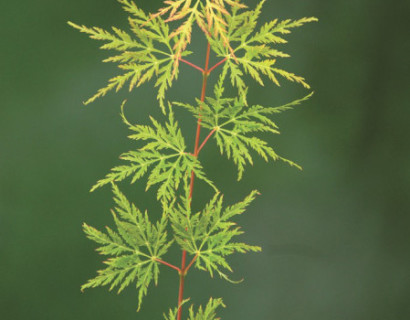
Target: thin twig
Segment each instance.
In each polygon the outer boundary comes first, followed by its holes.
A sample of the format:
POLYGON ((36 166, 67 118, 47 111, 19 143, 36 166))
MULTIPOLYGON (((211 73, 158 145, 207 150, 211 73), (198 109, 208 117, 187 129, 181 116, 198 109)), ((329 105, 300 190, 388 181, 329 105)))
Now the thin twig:
POLYGON ((213 129, 204 140, 199 148, 197 153, 199 154, 199 153, 203 147, 204 147, 207 142, 215 132, 217 130, 213 129))
POLYGON ((177 273, 181 273, 181 269, 176 266, 173 265, 169 263, 156 258, 155 261, 156 261, 169 267, 177 271, 179 272, 177 273))
POLYGON ((180 61, 198 70, 202 73, 204 73, 204 69, 203 69, 200 67, 184 59, 180 58, 179 57, 179 61, 180 61))
POLYGON ((186 274, 191 267, 198 257, 198 255, 195 255, 191 262, 189 264, 185 269, 183 272, 186 274))
POLYGON ((225 58, 216 64, 208 70, 208 74, 209 74, 216 68, 222 64, 227 61, 228 58, 227 57, 225 58))

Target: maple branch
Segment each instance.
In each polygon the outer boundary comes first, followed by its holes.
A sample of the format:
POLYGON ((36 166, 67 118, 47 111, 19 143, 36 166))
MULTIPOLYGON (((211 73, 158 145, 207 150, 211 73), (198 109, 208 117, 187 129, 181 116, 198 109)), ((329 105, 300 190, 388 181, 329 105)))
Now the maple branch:
POLYGON ((209 74, 215 69, 222 64, 228 60, 228 59, 226 56, 224 59, 219 62, 209 69, 208 74, 209 74))
POLYGON ((181 273, 181 269, 167 262, 161 260, 157 258, 155 258, 155 262, 156 261, 173 269, 177 271, 179 272, 177 273, 181 273))
POLYGON ((191 267, 198 257, 198 255, 195 255, 194 257, 189 264, 185 269, 183 272, 186 274, 191 267))
POLYGON ((200 67, 184 59, 180 58, 179 57, 179 61, 180 61, 198 70, 202 73, 206 72, 203 70, 205 69, 203 69, 200 67))
MULTIPOLYGON (((203 80, 201 94, 201 99, 202 103, 205 100, 208 74, 209 63, 211 47, 210 43, 208 42, 206 58, 205 64, 205 68, 203 71, 203 80)), ((184 288, 185 276, 185 272, 180 272, 180 279, 178 299, 178 305, 177 320, 181 320, 182 314, 182 307, 184 288)), ((201 128, 201 118, 199 118, 197 122, 196 138, 195 139, 194 156, 197 157, 198 155, 200 134, 201 128)), ((184 249, 182 253, 181 265, 180 270, 185 270, 187 252, 184 249)), ((190 191, 189 198, 192 199, 192 195, 193 191, 195 175, 192 170, 191 176, 190 187, 190 191)))
POLYGON ((198 154, 205 145, 207 142, 215 132, 216 130, 217 129, 213 129, 204 140, 198 150, 198 154))

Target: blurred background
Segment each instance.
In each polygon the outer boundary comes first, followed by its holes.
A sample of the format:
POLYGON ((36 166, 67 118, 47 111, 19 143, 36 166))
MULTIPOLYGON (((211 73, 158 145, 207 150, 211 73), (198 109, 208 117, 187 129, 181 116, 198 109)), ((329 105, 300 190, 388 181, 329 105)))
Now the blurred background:
MULTIPOLYGON (((231 278, 246 280, 236 286, 201 272, 192 272, 187 279, 186 294, 196 304, 205 304, 209 297, 223 297, 228 308, 220 312, 222 319, 341 320, 410 319, 410 253, 409 214, 410 183, 409 116, 409 2, 372 0, 341 1, 305 0, 268 0, 261 20, 317 16, 321 21, 298 29, 288 37, 289 43, 282 49, 292 55, 292 59, 279 62, 281 67, 306 77, 316 94, 308 103, 276 118, 283 134, 269 139, 280 154, 301 164, 305 170, 300 172, 281 163, 266 163, 258 159, 238 184, 234 166, 218 154, 214 143, 208 144, 200 157, 208 173, 225 195, 227 203, 236 202, 256 187, 263 193, 238 222, 246 232, 242 240, 263 246, 262 254, 235 255, 230 259, 235 271, 231 278)), ((100 63, 109 54, 98 49, 99 44, 67 26, 66 21, 107 28, 114 25, 126 28, 126 15, 115 0, 39 0, 33 1, 2 1, 0 8, 0 284, 0 318, 6 320, 41 319, 162 319, 162 313, 176 305, 178 280, 175 272, 163 267, 159 286, 151 288, 140 313, 136 313, 137 294, 131 285, 121 296, 101 288, 80 293, 80 285, 96 274, 103 258, 94 251, 95 245, 82 234, 81 225, 84 221, 97 227, 113 224, 109 211, 113 204, 109 187, 90 193, 89 188, 119 162, 118 155, 135 147, 126 137, 128 129, 120 122, 119 109, 122 99, 128 98, 126 114, 133 122, 148 123, 148 114, 162 118, 151 85, 145 85, 132 93, 111 94, 86 108, 81 104, 117 72, 115 66, 100 63)), ((249 99, 250 103, 276 106, 308 94, 301 86, 283 81, 281 89, 269 84, 263 88, 251 81, 249 99)), ((169 93, 169 98, 192 102, 200 93, 201 77, 186 66, 182 66, 180 78, 169 93)), ((154 218, 159 211, 153 192, 144 193, 144 182, 129 186, 128 181, 120 186, 141 209, 148 208, 154 218)), ((194 36, 192 61, 203 65, 205 41, 200 34, 194 36)), ((192 146, 195 123, 185 112, 177 113, 189 142, 192 146)), ((198 183, 195 190, 195 206, 199 207, 211 194, 207 187, 198 183)), ((160 5, 159 1, 139 0, 140 7, 154 12, 160 5)), ((180 252, 172 251, 166 259, 179 264, 180 252)))

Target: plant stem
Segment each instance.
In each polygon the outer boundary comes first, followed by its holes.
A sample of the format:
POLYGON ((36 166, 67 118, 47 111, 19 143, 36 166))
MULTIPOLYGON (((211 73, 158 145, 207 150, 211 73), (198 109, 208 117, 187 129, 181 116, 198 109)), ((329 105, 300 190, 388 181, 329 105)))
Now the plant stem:
MULTIPOLYGON (((182 312, 182 304, 183 300, 184 284, 186 272, 186 256, 187 252, 183 249, 180 271, 181 269, 180 275, 180 279, 178 301, 178 307, 177 320, 181 320, 182 312)), ((203 78, 201 96, 202 103, 205 99, 206 93, 207 81, 209 73, 209 67, 210 51, 211 47, 209 41, 208 43, 206 56, 205 67, 203 70, 203 78)), ((199 148, 199 144, 201 128, 201 118, 199 118, 197 124, 196 136, 195 141, 194 156, 198 158, 199 148)), ((191 174, 190 188, 190 192, 189 196, 192 200, 192 196, 195 176, 193 171, 191 174)), ((189 268, 192 264, 190 262, 189 268)))
POLYGON ((187 274, 188 271, 191 267, 198 257, 198 255, 195 255, 194 257, 186 268, 185 270, 185 274, 187 274))
POLYGON ((225 58, 216 64, 211 68, 209 69, 208 74, 209 74, 216 68, 220 65, 227 61, 228 59, 227 57, 225 58))
POLYGON ((202 73, 204 73, 204 70, 198 66, 184 59, 180 58, 179 57, 179 61, 180 61, 198 70, 202 73))
POLYGON ((162 260, 156 258, 155 261, 156 261, 169 267, 177 271, 179 272, 177 273, 181 273, 181 269, 169 263, 162 260))
POLYGON ((216 130, 217 129, 213 129, 204 140, 198 150, 198 154, 205 145, 207 142, 215 132, 216 130))

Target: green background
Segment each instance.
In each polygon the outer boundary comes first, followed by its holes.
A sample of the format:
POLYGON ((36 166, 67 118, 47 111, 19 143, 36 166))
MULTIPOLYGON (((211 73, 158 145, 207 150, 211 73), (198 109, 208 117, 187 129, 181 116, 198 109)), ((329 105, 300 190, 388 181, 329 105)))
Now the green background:
MULTIPOLYGON (((303 0, 269 0, 261 20, 315 16, 321 21, 297 30, 287 38, 291 41, 284 49, 293 59, 279 62, 282 67, 306 77, 316 94, 308 103, 277 118, 283 134, 270 139, 278 152, 304 166, 302 173, 281 163, 267 163, 257 160, 238 184, 234 165, 218 155, 214 143, 208 144, 201 155, 204 166, 231 203, 242 198, 254 187, 263 193, 239 221, 246 231, 244 240, 264 247, 262 254, 235 255, 231 260, 235 270, 234 279, 246 278, 242 284, 233 285, 197 271, 187 277, 186 295, 195 303, 205 303, 210 296, 223 298, 228 307, 220 313, 223 319, 348 320, 410 319, 409 154, 409 72, 408 2, 372 0, 343 1, 303 0)), ((120 295, 99 288, 80 293, 79 287, 100 268, 102 258, 94 252, 94 245, 83 236, 81 226, 83 220, 97 227, 113 224, 108 210, 112 205, 109 187, 89 194, 89 187, 118 162, 118 155, 134 147, 126 138, 127 130, 118 117, 121 100, 128 97, 127 116, 135 122, 146 123, 149 115, 161 116, 150 84, 130 93, 111 94, 88 107, 81 104, 115 73, 115 67, 100 62, 108 54, 97 49, 97 43, 65 25, 67 20, 104 27, 126 25, 126 15, 114 0, 38 0, 34 1, 1 1, 0 11, 0 320, 43 319, 161 319, 163 312, 176 304, 178 279, 174 271, 163 268, 158 288, 152 287, 140 313, 136 314, 137 292, 131 287, 120 295)), ((307 94, 303 88, 283 81, 282 89, 267 84, 265 89, 251 81, 249 102, 275 106, 307 94)), ((190 101, 200 94, 200 74, 183 65, 181 77, 170 92, 170 99, 190 101)), ((132 186, 125 182, 120 186, 142 209, 149 208, 154 217, 158 209, 152 192, 145 193, 142 182, 132 186)), ((189 142, 193 142, 194 122, 182 112, 177 112, 189 142)), ((207 187, 197 183, 194 197, 198 206, 211 194, 207 187)), ((197 34, 193 43, 195 51, 204 52, 205 40, 197 34)), ((136 1, 146 10, 159 8, 159 1, 136 1)), ((170 252, 168 259, 177 265, 181 253, 170 252)), ((198 53, 190 58, 201 65, 205 55, 198 53)))

